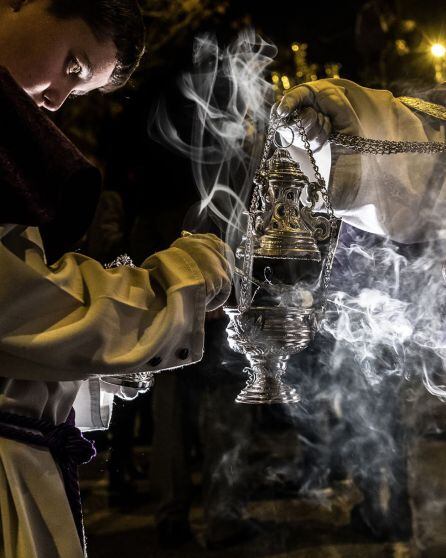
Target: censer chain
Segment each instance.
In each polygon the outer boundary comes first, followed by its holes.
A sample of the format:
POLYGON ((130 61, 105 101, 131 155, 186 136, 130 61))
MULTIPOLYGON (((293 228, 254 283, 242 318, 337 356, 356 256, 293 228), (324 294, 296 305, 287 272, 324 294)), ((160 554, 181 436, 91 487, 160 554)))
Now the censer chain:
POLYGON ((446 143, 442 142, 427 142, 405 141, 380 140, 348 135, 340 133, 333 133, 329 135, 328 141, 338 146, 347 148, 360 153, 379 155, 388 155, 406 153, 414 153, 431 154, 446 153, 446 143))
POLYGON ((304 127, 298 112, 292 114, 293 122, 296 126, 312 166, 316 180, 319 185, 319 190, 329 216, 330 226, 330 237, 327 257, 325 261, 322 279, 322 287, 321 306, 318 312, 320 318, 324 315, 327 302, 326 294, 329 286, 331 275, 338 239, 338 235, 336 234, 337 222, 325 181, 321 174, 312 150, 304 127))
POLYGON ((239 307, 240 312, 244 312, 248 309, 251 303, 251 284, 250 277, 252 277, 254 249, 254 216, 263 194, 263 190, 266 184, 266 172, 268 156, 272 146, 277 128, 279 119, 273 116, 270 120, 268 127, 260 165, 254 180, 254 190, 248 215, 248 219, 243 263, 239 307))

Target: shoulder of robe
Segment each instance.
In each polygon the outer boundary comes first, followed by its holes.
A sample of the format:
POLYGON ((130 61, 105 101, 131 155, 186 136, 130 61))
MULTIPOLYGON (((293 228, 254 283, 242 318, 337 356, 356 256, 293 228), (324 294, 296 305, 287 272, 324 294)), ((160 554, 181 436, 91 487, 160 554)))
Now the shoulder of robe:
POLYGON ((19 227, 19 225, 9 224, 0 224, 0 239, 2 239, 7 235, 15 230, 19 227))
POLYGON ((0 224, 0 243, 9 250, 13 252, 19 251, 19 252, 25 249, 30 249, 40 253, 41 257, 46 261, 46 258, 41 235, 38 227, 34 227, 14 224, 0 224))
POLYGON ((38 227, 27 226, 14 224, 0 224, 0 239, 2 239, 10 234, 16 236, 20 236, 27 239, 42 248, 42 239, 38 227))

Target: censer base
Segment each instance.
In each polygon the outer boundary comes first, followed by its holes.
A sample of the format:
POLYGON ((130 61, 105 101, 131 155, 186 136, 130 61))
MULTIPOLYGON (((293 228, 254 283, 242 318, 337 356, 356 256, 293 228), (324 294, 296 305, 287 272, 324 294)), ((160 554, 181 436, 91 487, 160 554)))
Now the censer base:
POLYGON ((249 376, 246 386, 238 396, 236 402, 246 404, 285 404, 296 403, 300 401, 300 397, 296 390, 284 382, 282 378, 286 372, 289 359, 291 355, 299 353, 307 347, 312 337, 312 331, 311 322, 313 314, 312 308, 292 307, 268 307, 256 306, 242 312, 235 308, 224 308, 230 319, 227 330, 229 344, 232 349, 245 355, 251 367, 245 369, 249 376))
POLYGON ((301 398, 295 388, 286 384, 279 378, 260 378, 259 375, 248 369, 250 377, 245 388, 240 392, 235 401, 241 404, 290 404, 300 402, 301 398))
POLYGON ((285 356, 247 355, 252 367, 244 370, 250 375, 246 386, 236 398, 236 403, 251 404, 285 404, 298 403, 301 399, 296 389, 290 386, 283 381, 282 377, 286 370, 289 356, 285 356))

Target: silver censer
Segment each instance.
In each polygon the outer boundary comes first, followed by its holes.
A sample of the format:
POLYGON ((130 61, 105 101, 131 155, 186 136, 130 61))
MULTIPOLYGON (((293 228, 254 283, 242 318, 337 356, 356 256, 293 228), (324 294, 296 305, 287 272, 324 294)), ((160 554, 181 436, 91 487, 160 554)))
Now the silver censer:
POLYGON ((295 113, 287 119, 272 116, 266 138, 262 161, 254 179, 254 189, 248 216, 247 230, 241 246, 237 251, 237 256, 243 260, 242 269, 237 271, 242 278, 238 308, 224 308, 230 320, 227 329, 228 341, 231 348, 245 356, 249 363, 247 384, 235 400, 239 403, 251 404, 296 403, 301 399, 296 389, 285 382, 284 377, 290 357, 304 350, 311 342, 317 327, 318 318, 323 314, 325 307, 325 292, 328 285, 336 246, 337 224, 323 178, 320 174, 299 116, 295 113), (266 268, 274 273, 274 266, 288 259, 290 267, 312 265, 318 271, 319 307, 315 307, 313 294, 307 291, 304 295, 298 281, 292 285, 279 285, 265 281, 262 285, 253 275, 253 263, 264 260, 266 268), (276 142, 276 135, 281 127, 289 128, 291 121, 300 133, 315 173, 316 181, 312 183, 284 148, 276 142), (277 294, 273 303, 256 305, 252 289, 253 284, 277 294), (322 202, 325 206, 326 215, 315 213, 315 205, 322 202), (328 242, 328 251, 323 259, 319 246, 320 242, 328 242))

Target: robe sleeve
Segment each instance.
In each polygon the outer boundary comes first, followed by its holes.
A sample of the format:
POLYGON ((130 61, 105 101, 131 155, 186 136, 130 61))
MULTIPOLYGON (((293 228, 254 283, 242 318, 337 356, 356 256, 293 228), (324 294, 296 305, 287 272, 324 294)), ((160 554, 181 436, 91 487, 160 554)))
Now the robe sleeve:
MULTIPOLYGON (((443 234, 446 199, 445 177, 446 173, 446 154, 434 154, 407 153, 390 155, 377 155, 356 153, 331 145, 332 164, 329 185, 335 212, 347 222, 359 228, 376 234, 388 236, 396 241, 409 243, 426 240, 443 234)), ((390 91, 366 88, 345 79, 327 79, 305 84, 314 94, 315 109, 330 116, 337 115, 333 120, 334 131, 379 140, 413 141, 422 142, 432 141, 445 142, 445 122, 412 110, 394 97, 390 91)), ((291 148, 292 155, 298 159, 305 156, 299 148, 291 148)))
POLYGON ((38 229, 14 227, 0 237, 0 376, 12 378, 53 381, 80 380, 96 376, 131 372, 142 367, 153 371, 178 367, 198 361, 202 357, 204 333, 205 301, 205 283, 201 272, 191 257, 181 249, 171 248, 153 255, 139 268, 124 267, 105 269, 98 262, 78 253, 68 253, 52 266, 46 266, 38 229))

